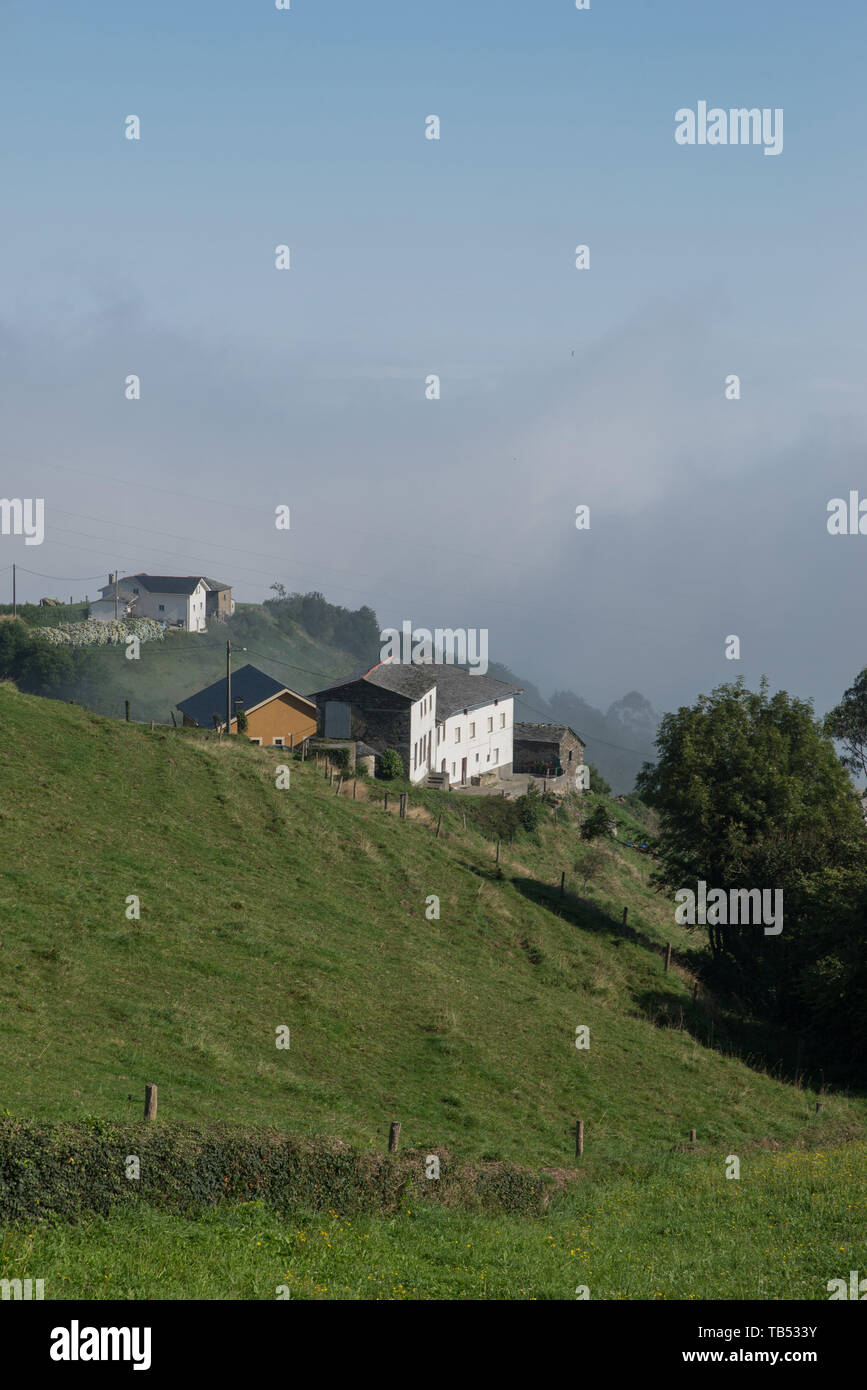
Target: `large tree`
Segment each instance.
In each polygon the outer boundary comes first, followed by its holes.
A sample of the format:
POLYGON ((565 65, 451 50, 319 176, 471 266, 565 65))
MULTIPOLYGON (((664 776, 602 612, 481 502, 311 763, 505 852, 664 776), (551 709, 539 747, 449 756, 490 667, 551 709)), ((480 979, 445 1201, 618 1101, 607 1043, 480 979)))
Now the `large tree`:
MULTIPOLYGON (((644 765, 637 784, 640 795, 660 813, 657 884, 670 890, 693 889, 701 879, 712 889, 783 889, 783 933, 777 938, 750 924, 707 924, 708 940, 715 957, 737 962, 755 993, 791 1007, 819 943, 815 917, 828 875, 863 881, 867 834, 848 776, 811 704, 782 692, 770 696, 765 679, 754 693, 741 682, 721 685, 691 706, 663 716, 657 736, 658 762, 644 765)), ((823 920, 823 950, 833 933, 832 924, 823 920)))

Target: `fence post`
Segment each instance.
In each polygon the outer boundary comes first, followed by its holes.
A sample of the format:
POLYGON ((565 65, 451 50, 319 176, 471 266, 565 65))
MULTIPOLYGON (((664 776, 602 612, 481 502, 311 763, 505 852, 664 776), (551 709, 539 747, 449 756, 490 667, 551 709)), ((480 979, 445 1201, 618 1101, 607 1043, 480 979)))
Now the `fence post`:
POLYGON ((353 799, 357 799, 357 777, 353 781, 353 799))
POLYGON ((336 796, 340 796, 343 778, 341 773, 338 779, 336 790, 336 796))
POLYGON ((130 702, 127 698, 125 701, 125 718, 126 722, 130 722, 130 702))
POLYGON ((565 878, 566 876, 565 871, 561 871, 560 892, 560 896, 563 897, 565 892, 565 878))
POLYGON ((671 943, 667 941, 666 945, 664 970, 668 973, 671 959, 671 943))
POLYGON ((400 818, 405 819, 407 818, 408 803, 408 793, 400 793, 400 818))
POLYGON ((145 1102, 144 1117, 145 1121, 151 1121, 155 1119, 157 1114, 157 1093, 158 1089, 156 1084, 147 1083, 145 1089, 145 1102))
POLYGON ((389 796, 389 792, 387 789, 384 794, 384 808, 387 812, 388 806, 389 796))
POLYGON ((500 848, 501 842, 498 837, 496 848, 496 854, 495 861, 498 865, 500 857, 500 848))
POLYGON ((584 1142, 584 1123, 583 1119, 578 1119, 576 1125, 576 1157, 580 1158, 583 1154, 584 1142))
POLYGON ((442 811, 439 815, 437 823, 435 838, 439 838, 442 822, 442 811))
POLYGON ((690 1142, 692 1146, 695 1146, 696 1140, 696 1129, 693 1127, 690 1131, 690 1142))
POLYGON ((398 1151, 400 1133, 401 1129, 401 1122, 396 1121, 391 1123, 390 1127, 388 1143, 388 1152, 392 1153, 398 1151))
POLYGON ((627 923, 628 907, 624 907, 623 911, 623 915, 622 924, 625 930, 627 923))

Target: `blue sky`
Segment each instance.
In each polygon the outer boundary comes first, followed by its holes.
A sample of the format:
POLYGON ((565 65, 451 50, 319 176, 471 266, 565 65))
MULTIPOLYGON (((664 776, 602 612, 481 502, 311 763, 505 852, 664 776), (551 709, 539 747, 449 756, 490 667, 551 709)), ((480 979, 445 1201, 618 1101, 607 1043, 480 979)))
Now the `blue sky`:
POLYGON ((0 343, 6 496, 45 496, 49 527, 42 548, 0 537, 0 560, 36 570, 30 594, 95 590, 66 580, 120 568, 189 570, 204 562, 244 599, 262 600, 273 578, 353 605, 368 601, 386 624, 489 626, 492 653, 547 689, 568 686, 603 704, 636 686, 665 708, 741 672, 832 703, 866 660, 859 632, 863 539, 826 536, 826 501, 860 485, 865 493, 864 11, 854 4, 761 3, 554 3, 294 3, 287 13, 267 3, 36 4, 5 0, 0 51, 4 210, 0 223, 0 343), (673 138, 675 110, 697 104, 784 108, 784 149, 678 147, 673 138), (273 507, 292 505, 292 533, 273 531, 273 507), (721 658, 726 634, 742 635, 743 662, 721 658), (742 377, 742 400, 725 402, 722 382, 733 371, 742 377), (142 401, 123 400, 126 373, 142 375, 142 401), (591 532, 575 533, 574 506, 591 504, 591 532), (292 271, 274 271, 274 246, 291 245, 292 271), (591 245, 591 271, 574 270, 575 244, 591 245), (439 373, 443 399, 425 401, 424 379, 439 373), (142 140, 124 140, 123 120, 140 116, 142 140), (441 140, 423 138, 429 113, 441 117, 441 140))

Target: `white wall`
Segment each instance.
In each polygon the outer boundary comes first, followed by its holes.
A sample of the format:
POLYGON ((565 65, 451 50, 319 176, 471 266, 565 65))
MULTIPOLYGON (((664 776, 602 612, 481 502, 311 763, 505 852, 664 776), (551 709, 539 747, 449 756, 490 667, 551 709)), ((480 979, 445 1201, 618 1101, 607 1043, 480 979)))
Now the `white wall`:
POLYGON ((445 741, 436 746, 433 760, 438 771, 444 758, 452 781, 460 781, 462 758, 467 758, 467 779, 511 764, 513 759, 514 698, 510 697, 469 711, 451 716, 445 721, 445 741), (488 719, 492 721, 492 730, 488 730, 488 719), (506 722, 501 726, 502 715, 506 722), (460 736, 456 742, 456 731, 460 736))
POLYGON ((429 770, 437 770, 439 766, 436 756, 436 688, 433 684, 429 691, 419 700, 413 703, 410 712, 410 729, 409 774, 411 782, 416 783, 425 781, 429 770), (430 737, 430 767, 427 756, 427 741, 430 737))

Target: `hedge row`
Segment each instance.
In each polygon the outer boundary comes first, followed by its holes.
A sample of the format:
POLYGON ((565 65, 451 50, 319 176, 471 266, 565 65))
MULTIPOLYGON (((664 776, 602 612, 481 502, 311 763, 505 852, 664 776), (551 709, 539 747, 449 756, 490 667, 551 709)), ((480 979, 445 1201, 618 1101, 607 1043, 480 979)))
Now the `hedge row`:
POLYGON ((277 1210, 338 1210, 341 1214, 396 1211, 404 1197, 524 1214, 541 1213, 558 1185, 551 1176, 501 1162, 456 1165, 445 1150, 439 1150, 440 1179, 425 1177, 425 1155, 421 1151, 395 1155, 358 1152, 341 1141, 225 1127, 198 1128, 162 1123, 116 1125, 101 1121, 47 1125, 7 1118, 0 1120, 0 1223, 75 1219, 137 1202, 191 1213, 227 1200, 262 1200, 277 1210))

